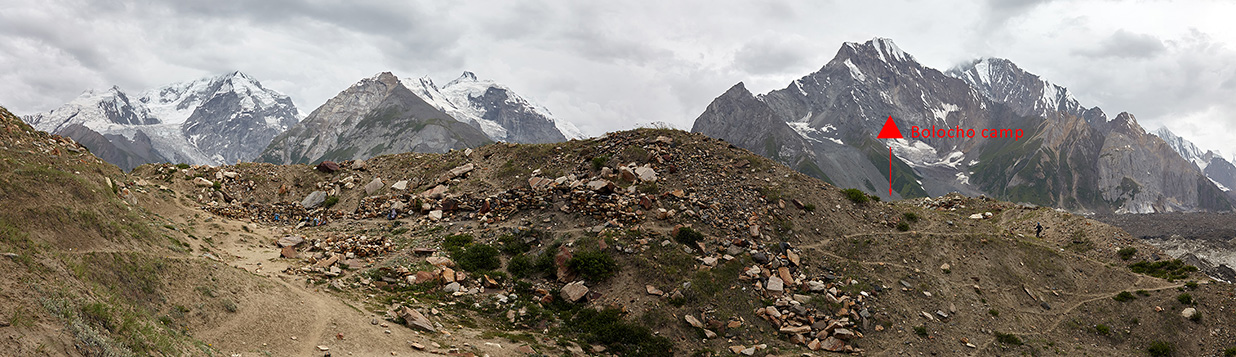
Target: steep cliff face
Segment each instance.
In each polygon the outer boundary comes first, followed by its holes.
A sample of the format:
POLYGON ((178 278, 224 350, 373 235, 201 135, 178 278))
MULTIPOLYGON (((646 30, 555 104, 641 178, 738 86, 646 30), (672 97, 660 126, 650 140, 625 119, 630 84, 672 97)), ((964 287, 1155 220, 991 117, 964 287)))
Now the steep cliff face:
POLYGON ((132 98, 117 86, 105 91, 88 91, 72 101, 52 111, 24 117, 26 121, 41 130, 70 137, 105 155, 100 157, 127 170, 144 163, 169 161, 181 163, 214 165, 253 160, 275 136, 298 121, 297 109, 288 96, 264 87, 255 79, 241 72, 233 73, 176 83, 145 91, 132 98))
POLYGON ((282 164, 319 162, 325 160, 346 160, 367 158, 378 155, 413 151, 420 152, 440 152, 483 145, 491 141, 480 130, 458 121, 423 100, 406 87, 392 73, 384 72, 356 83, 315 110, 301 122, 275 138, 258 159, 260 161, 282 164))
POLYGON ((1100 108, 1084 108, 1066 89, 1023 70, 1005 59, 975 60, 945 73, 923 66, 889 40, 877 38, 865 43, 845 43, 827 65, 781 89, 754 96, 732 89, 715 100, 696 121, 692 130, 723 139, 805 171, 816 169, 838 186, 858 188, 890 199, 957 192, 992 195, 1004 199, 1090 211, 1138 212, 1152 210, 1224 209, 1226 198, 1207 203, 1199 198, 1200 193, 1219 189, 1208 182, 1197 183, 1198 170, 1189 168, 1178 155, 1167 155, 1159 149, 1162 141, 1146 134, 1133 120, 1121 120, 1115 129, 1100 108), (974 129, 974 137, 914 137, 915 128, 974 129), (897 122, 907 139, 879 140, 873 138, 890 115, 897 122), (888 170, 887 149, 893 150, 892 195, 887 194, 888 170), (1141 196, 1122 197, 1122 187, 1131 187, 1127 180, 1141 186, 1141 196), (1156 160, 1152 165, 1127 166, 1131 160, 1156 160), (1138 168, 1151 168, 1151 174, 1134 175, 1138 168), (1134 157, 1121 152, 1126 149, 1140 152, 1134 157), (804 169, 802 162, 814 163, 814 168, 804 169), (788 160, 782 152, 796 154, 788 160), (990 130, 1003 130, 996 136, 990 130))

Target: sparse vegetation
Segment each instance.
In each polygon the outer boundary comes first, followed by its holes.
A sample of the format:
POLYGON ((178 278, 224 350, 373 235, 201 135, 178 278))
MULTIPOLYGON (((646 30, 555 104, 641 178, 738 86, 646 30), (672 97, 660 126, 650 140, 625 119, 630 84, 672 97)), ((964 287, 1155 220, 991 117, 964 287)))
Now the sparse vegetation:
POLYGON ((1177 301, 1182 304, 1185 305, 1191 305, 1195 302, 1194 301, 1191 295, 1187 293, 1184 293, 1177 296, 1177 301))
POLYGON ((1226 357, 1236 357, 1236 347, 1229 347, 1224 350, 1223 355, 1226 357))
POLYGON ((1195 311, 1193 315, 1189 317, 1189 320, 1195 322, 1200 322, 1202 319, 1203 315, 1201 311, 1195 311))
POLYGON ((333 195, 331 196, 327 196, 321 205, 325 208, 330 208, 337 204, 338 203, 340 199, 338 196, 333 195))
POLYGON ((1120 302, 1126 302, 1131 301, 1136 299, 1133 295, 1127 291, 1123 291, 1113 297, 1114 300, 1120 302))
POLYGON ((989 315, 993 316, 994 317, 999 317, 999 311, 995 309, 989 309, 988 311, 989 315))
POLYGON ((499 268, 501 263, 498 257, 499 250, 489 245, 476 243, 471 243, 452 253, 452 258, 461 269, 472 272, 493 270, 499 268))
POLYGON ((605 167, 609 160, 610 159, 608 155, 601 155, 595 157, 591 159, 591 165, 593 170, 599 170, 604 167, 605 167))
POLYGON ((1150 356, 1155 357, 1167 357, 1173 355, 1174 348, 1172 344, 1168 342, 1162 341, 1154 341, 1148 346, 1147 350, 1150 356))
POLYGON ((1189 273, 1199 271, 1195 266, 1185 264, 1178 259, 1168 261, 1148 262, 1145 261, 1132 264, 1128 267, 1135 273, 1138 273, 1169 280, 1184 279, 1188 277, 1189 273))
POLYGON ((1196 290, 1199 286, 1199 284, 1195 281, 1190 281, 1185 283, 1185 287, 1191 290, 1196 290))
POLYGON ((1136 253, 1137 249, 1133 247, 1126 247, 1118 250, 1119 257, 1123 260, 1128 260, 1132 258, 1136 253))
POLYGON ((604 310, 582 309, 577 312, 569 319, 569 323, 563 324, 563 329, 580 336, 588 343, 602 345, 617 355, 630 356, 674 356, 673 342, 666 337, 654 335, 649 328, 623 321, 621 310, 609 308, 604 310))
POLYGON ((1004 344, 1011 345, 1022 345, 1023 343, 1021 339, 1017 336, 1013 334, 1007 333, 1003 333, 995 330, 994 335, 996 337, 996 341, 1004 344))
POLYGON ((896 229, 899 231, 908 231, 910 228, 910 224, 905 221, 901 221, 896 225, 896 229))
POLYGON ((926 337, 929 335, 925 326, 915 326, 914 329, 915 334, 921 337, 926 337))
POLYGON ((904 223, 905 222, 912 223, 916 223, 918 222, 920 218, 916 213, 910 212, 906 212, 902 214, 903 218, 904 223))
POLYGON ((1105 336, 1110 335, 1111 330, 1110 327, 1104 324, 1099 324, 1095 326, 1095 330, 1098 334, 1103 335, 1105 336))
POLYGON ((578 252, 568 262, 568 266, 586 280, 593 282, 601 282, 611 277, 618 271, 619 267, 616 261, 607 253, 600 251, 591 250, 578 252))
POLYGON ((703 240, 703 234, 689 227, 686 226, 678 228, 677 232, 674 237, 675 241, 688 246, 693 246, 699 241, 703 240))
POLYGON ((817 209, 816 205, 808 203, 804 205, 804 210, 806 210, 808 212, 813 212, 817 209))
POLYGON ((861 190, 852 188, 841 190, 847 199, 856 204, 866 204, 869 200, 869 196, 861 190))
POLYGON ((1139 289, 1139 290, 1135 291, 1138 296, 1142 296, 1145 297, 1150 296, 1150 293, 1148 291, 1139 289))

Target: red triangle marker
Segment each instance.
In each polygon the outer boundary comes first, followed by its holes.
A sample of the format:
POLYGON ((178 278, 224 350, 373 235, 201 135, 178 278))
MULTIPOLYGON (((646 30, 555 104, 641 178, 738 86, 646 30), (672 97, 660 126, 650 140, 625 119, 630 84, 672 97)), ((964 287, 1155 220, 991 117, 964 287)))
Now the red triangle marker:
POLYGON ((904 138, 898 127, 891 117, 890 115, 877 137, 877 139, 904 139, 904 138))

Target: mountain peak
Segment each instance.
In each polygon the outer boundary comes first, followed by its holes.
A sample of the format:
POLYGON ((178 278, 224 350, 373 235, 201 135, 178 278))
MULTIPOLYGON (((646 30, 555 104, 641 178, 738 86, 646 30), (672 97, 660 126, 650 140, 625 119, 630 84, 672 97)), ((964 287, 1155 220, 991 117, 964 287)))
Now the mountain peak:
POLYGON ((884 62, 899 61, 905 61, 916 62, 915 58, 899 48, 891 39, 880 37, 874 37, 874 38, 861 44, 854 42, 847 42, 843 45, 850 48, 857 52, 875 56, 884 62))
POLYGON ((469 71, 464 71, 461 75, 460 77, 455 80, 460 82, 465 81, 474 81, 472 82, 478 81, 477 77, 476 76, 473 72, 469 71))

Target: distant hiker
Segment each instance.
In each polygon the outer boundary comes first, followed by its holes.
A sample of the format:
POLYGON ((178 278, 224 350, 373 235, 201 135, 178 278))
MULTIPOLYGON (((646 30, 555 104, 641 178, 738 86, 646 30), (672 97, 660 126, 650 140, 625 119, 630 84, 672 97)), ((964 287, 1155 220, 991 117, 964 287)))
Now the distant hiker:
POLYGON ((1036 222, 1036 229, 1035 227, 1036 233, 1036 238, 1041 238, 1041 234, 1043 230, 1043 226, 1040 223, 1036 222))
POLYGON ((389 220, 393 220, 397 218, 397 210, 395 209, 391 209, 390 213, 388 215, 387 219, 389 220))

